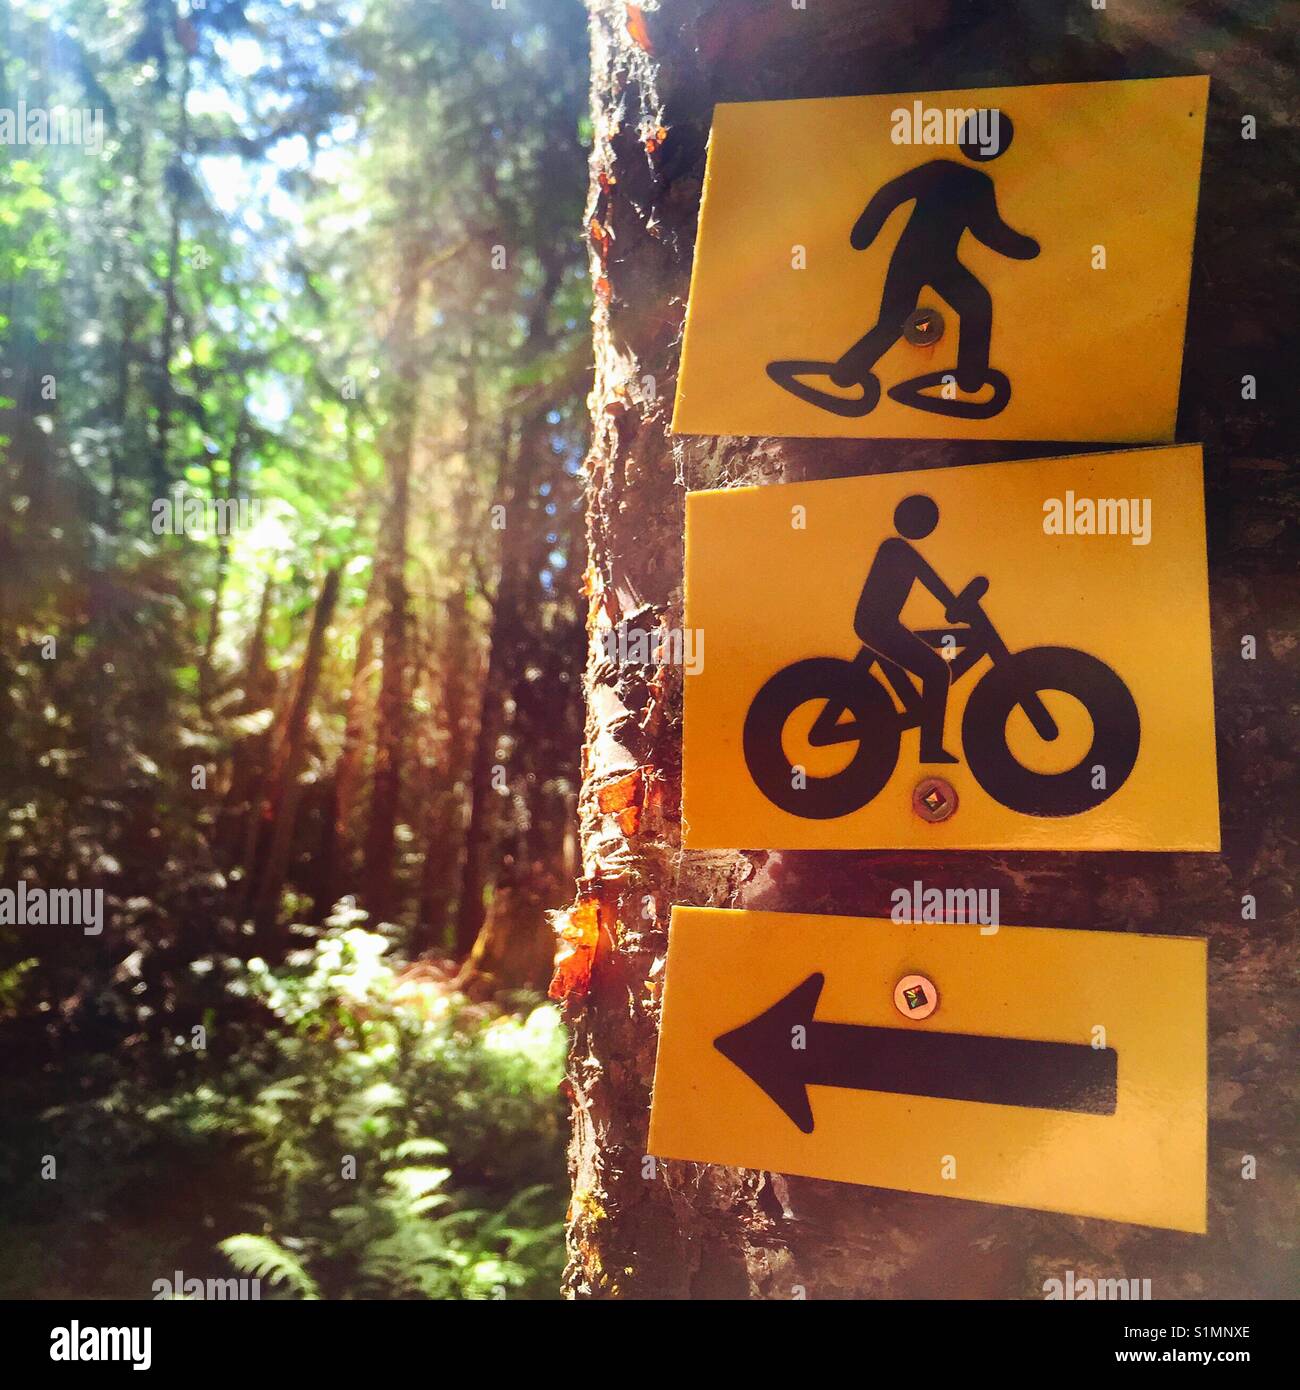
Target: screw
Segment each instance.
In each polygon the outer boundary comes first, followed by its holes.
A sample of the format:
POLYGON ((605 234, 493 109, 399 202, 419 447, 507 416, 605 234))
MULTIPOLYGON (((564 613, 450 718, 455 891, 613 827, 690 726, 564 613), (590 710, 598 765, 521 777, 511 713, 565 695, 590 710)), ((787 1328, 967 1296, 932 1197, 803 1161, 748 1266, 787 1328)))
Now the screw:
POLYGON ((904 322, 902 330, 904 338, 913 345, 928 346, 938 342, 944 333, 945 325, 943 317, 938 310, 927 308, 917 308, 904 322))
POLYGON ((929 1017, 938 1008, 939 998, 937 988, 929 978, 918 974, 909 974, 900 979, 894 989, 893 999, 896 1009, 909 1020, 920 1020, 929 1017))
POLYGON ((912 797, 913 810, 920 818, 929 823, 938 823, 946 820, 954 814, 958 806, 958 796, 951 784, 942 778, 924 778, 914 789, 912 797))

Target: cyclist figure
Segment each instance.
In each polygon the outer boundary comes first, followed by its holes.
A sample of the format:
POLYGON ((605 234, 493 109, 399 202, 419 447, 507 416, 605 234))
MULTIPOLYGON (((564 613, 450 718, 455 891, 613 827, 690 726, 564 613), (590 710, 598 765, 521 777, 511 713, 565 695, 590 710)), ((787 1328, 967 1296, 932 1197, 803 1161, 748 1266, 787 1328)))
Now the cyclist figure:
MULTIPOLYGON (((893 510, 894 529, 876 548, 852 620, 860 644, 851 658, 809 654, 779 668, 762 682, 746 710, 742 735, 743 760, 756 789, 784 813, 823 822, 854 814, 887 788, 897 768, 903 734, 919 727, 919 762, 950 765, 959 761, 944 749, 945 721, 952 684, 980 667, 961 710, 962 761, 970 778, 991 798, 1020 815, 1041 817, 1075 816, 1093 810, 1116 791, 1135 768, 1142 740, 1142 720, 1129 686, 1107 663, 1085 651, 1053 644, 1010 650, 984 607, 990 579, 977 574, 954 594, 913 544, 935 531, 940 509, 929 496, 906 495, 893 510), (1019 709, 1038 739, 1051 744, 1063 732, 1044 699, 1045 692, 1059 692, 1081 707, 1092 727, 1092 744, 1073 766, 1040 772, 1014 747, 1009 717, 1019 709), (833 772, 812 775, 786 751, 786 735, 795 717, 800 734, 795 747, 852 747, 833 772), (941 629, 905 627, 904 614, 917 584, 941 602, 948 625, 941 629), (802 711, 815 702, 818 712, 810 728, 803 725, 802 711), (1097 786, 1096 765, 1106 766, 1107 778, 1097 786)), ((810 571, 809 594, 817 594, 821 576, 810 571)))
POLYGON ((899 534, 883 541, 876 552, 856 609, 854 627, 859 639, 876 655, 921 678, 920 709, 920 762, 930 764, 953 764, 959 760, 943 748, 944 721, 951 680, 951 666, 941 655, 902 623, 900 616, 914 584, 919 582, 943 604, 950 623, 958 617, 952 610, 957 598, 911 543, 932 533, 940 516, 935 501, 922 495, 910 495, 898 504, 894 514, 894 525, 899 534))
MULTIPOLYGON (((1039 242, 1009 227, 998 211, 993 181, 987 174, 950 159, 935 159, 886 183, 871 199, 852 229, 850 241, 856 251, 870 246, 894 209, 911 200, 915 204, 890 260, 876 324, 834 364, 828 375, 838 387, 848 387, 862 380, 902 334, 905 321, 916 307, 923 287, 929 285, 956 310, 960 321, 956 383, 962 391, 978 391, 988 374, 993 301, 983 283, 957 259, 959 243, 967 230, 992 250, 1010 258, 1029 260, 1039 255, 1039 242)), ((996 112, 996 136, 989 146, 977 144, 968 124, 959 143, 965 156, 980 163, 998 157, 1011 144, 1012 128, 1009 116, 996 112)))

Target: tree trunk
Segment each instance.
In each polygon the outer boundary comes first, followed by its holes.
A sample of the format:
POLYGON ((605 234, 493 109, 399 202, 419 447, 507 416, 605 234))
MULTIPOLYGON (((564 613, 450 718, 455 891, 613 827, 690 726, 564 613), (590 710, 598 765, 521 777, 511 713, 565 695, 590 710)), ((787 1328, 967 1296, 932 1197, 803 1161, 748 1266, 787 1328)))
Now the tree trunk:
POLYGON ((139 288, 128 273, 129 251, 138 236, 145 181, 143 174, 146 141, 143 134, 138 132, 133 136, 132 186, 126 219, 126 236, 114 245, 115 278, 119 286, 116 317, 120 327, 120 345, 115 367, 115 388, 107 405, 109 418, 115 433, 109 457, 110 483, 106 509, 106 528, 115 535, 118 527, 122 480, 130 475, 132 454, 128 409, 131 401, 132 361, 139 349, 135 335, 141 316, 139 288))
POLYGON ((470 759, 471 729, 467 713, 478 654, 468 611, 468 595, 463 588, 452 594, 445 604, 446 621, 435 649, 438 688, 445 736, 429 778, 430 786, 426 816, 424 857, 421 869, 416 931, 412 939, 412 952, 448 949, 449 914, 454 895, 464 828, 461 777, 470 759))
MULTIPOLYGON (((508 414, 503 436, 496 499, 506 517, 499 558, 499 576, 487 641, 488 655, 469 782, 467 822, 455 938, 456 956, 463 960, 469 956, 486 919, 487 856, 492 836, 496 791, 492 784, 492 769, 500 728, 500 716, 508 684, 527 652, 523 645, 531 640, 526 626, 531 586, 537 586, 537 573, 530 573, 529 562, 546 551, 539 543, 538 525, 544 534, 549 528, 532 495, 553 459, 547 446, 548 401, 527 400, 514 418, 508 414), (510 438, 517 419, 517 438, 510 438)), ((548 318, 562 283, 565 259, 555 248, 539 253, 544 278, 531 304, 517 366, 522 374, 542 358, 553 341, 548 318)))
POLYGON ((319 883, 313 906, 313 921, 319 923, 326 918, 341 894, 341 886, 352 868, 354 841, 352 833, 352 817, 362 770, 362 757, 367 730, 375 703, 370 692, 374 671, 377 630, 376 607, 376 576, 373 570, 360 620, 352 676, 348 692, 342 749, 329 783, 327 803, 328 809, 321 837, 319 883))
POLYGON ((259 937, 266 939, 274 930, 280 895, 292 851, 301 791, 299 781, 306 744, 307 724, 319 680, 327 632, 339 593, 340 577, 338 569, 328 571, 313 612, 313 620, 294 697, 282 738, 263 819, 270 827, 270 842, 253 903, 253 921, 259 937))
MULTIPOLYGON (((231 544, 229 531, 219 528, 216 542, 217 550, 212 600, 209 611, 208 627, 199 666, 199 695, 201 708, 206 711, 214 693, 216 647, 220 637, 225 588, 228 576, 231 544)), ((243 456, 247 443, 247 431, 249 423, 248 404, 246 399, 241 406, 232 441, 224 487, 219 483, 215 468, 210 468, 210 485, 214 502, 222 499, 237 504, 242 483, 241 472, 243 456)))
MULTIPOLYGON (((272 735, 270 727, 238 739, 232 751, 230 776, 217 820, 214 842, 217 859, 227 866, 242 865, 246 876, 250 871, 256 842, 257 806, 266 774, 272 735)), ((245 715, 272 707, 276 694, 276 681, 267 664, 268 635, 274 596, 274 581, 268 577, 264 584, 257 621, 249 645, 242 682, 242 694, 231 713, 245 715)))
POLYGON ((362 883, 364 903, 373 923, 386 920, 393 914, 394 841, 402 779, 402 760, 407 720, 407 589, 405 576, 410 498, 410 480, 418 388, 418 369, 414 344, 422 270, 417 247, 411 246, 404 257, 396 311, 390 340, 396 378, 389 431, 384 452, 391 497, 385 519, 380 563, 383 579, 382 664, 370 815, 365 844, 362 883))
POLYGON ((483 682, 467 792, 468 807, 456 917, 454 952, 458 960, 467 958, 485 921, 486 854, 492 831, 493 802, 498 793, 492 783, 503 683, 505 679, 506 626, 510 620, 502 612, 513 596, 506 592, 503 576, 488 636, 489 650, 483 682))
POLYGON ((189 141, 188 97, 191 79, 189 59, 182 54, 178 104, 178 130, 174 154, 165 174, 165 181, 168 186, 168 214, 169 220, 167 264, 163 288, 162 321, 154 391, 155 421, 155 441, 151 461, 153 488, 158 499, 164 496, 171 480, 170 441, 175 395, 171 373, 177 315, 179 310, 179 288, 182 205, 188 195, 189 174, 185 164, 189 141))
POLYGON ((505 441, 496 503, 505 508, 506 525, 502 532, 498 579, 487 641, 487 665, 483 680, 468 790, 468 809, 455 938, 455 954, 461 960, 469 956, 486 919, 487 861, 500 794, 493 783, 503 703, 517 660, 524 654, 527 572, 535 519, 529 515, 528 484, 540 450, 545 416, 535 410, 525 421, 516 442, 505 441))
MULTIPOLYGON (((588 216, 603 230, 592 257, 597 296, 589 511, 591 622, 682 625, 684 491, 983 461, 1015 455, 998 444, 670 437, 669 426, 709 126, 714 102, 1189 74, 1210 68, 1213 81, 1178 441, 1205 441, 1224 852, 1220 855, 964 853, 950 864, 968 880, 998 885, 1017 923, 1208 935, 1210 943, 1210 1235, 1200 1238, 1027 1211, 686 1162, 644 1163, 658 1015, 655 990, 673 903, 888 917, 890 887, 935 873, 933 853, 681 853, 679 835, 681 670, 618 669, 590 655, 581 821, 584 875, 574 916, 600 923, 591 981, 567 976, 574 1124, 568 1293, 581 1297, 1042 1297, 1042 1280, 1067 1265, 1083 1276, 1149 1275, 1156 1297, 1282 1295, 1285 1230, 1295 1211, 1282 1174, 1285 1137, 1271 1059, 1281 1055, 1283 924, 1298 866, 1285 792, 1296 751, 1284 693, 1297 665, 1296 485, 1279 460, 1287 448, 1277 405, 1242 402, 1242 373, 1272 377, 1271 403, 1285 398, 1275 284, 1294 207, 1277 193, 1296 177, 1283 126, 1290 86, 1267 29, 1197 18, 1164 0, 1097 11, 1034 0, 813 0, 805 8, 740 0, 666 0, 642 14, 614 0, 591 0, 595 145, 588 216), (1241 634, 1258 634, 1260 659, 1241 661, 1241 634), (1257 895, 1259 921, 1241 921, 1241 894, 1257 895), (1244 1154, 1260 1155, 1257 1181, 1241 1180, 1244 1154), (1242 142, 1241 116, 1258 118, 1257 143, 1242 142), (638 387, 647 374, 658 386, 650 403, 638 387)), ((1024 444, 1016 455, 1062 451, 1024 444)))
POLYGON ((385 612, 382 641, 383 660, 380 689, 370 815, 365 842, 363 874, 363 902, 374 923, 389 920, 394 908, 393 876, 396 822, 402 782, 402 752, 405 741, 406 715, 406 678, 407 594, 404 578, 398 573, 389 573, 385 580, 385 612))
POLYGON ((526 509, 521 498, 511 510, 525 545, 512 566, 505 613, 528 614, 527 619, 494 624, 493 639, 499 667, 513 674, 503 694, 511 712, 501 731, 508 740, 512 812, 492 858, 497 867, 491 903, 461 979, 484 975, 505 986, 546 988, 554 944, 547 914, 570 893, 575 873, 572 859, 574 794, 578 779, 578 751, 581 741, 581 714, 575 673, 582 667, 584 630, 577 606, 547 603, 540 577, 562 531, 568 554, 579 553, 581 517, 576 508, 556 520, 544 508, 548 497, 564 501, 561 478, 546 479, 541 470, 548 451, 544 428, 530 433, 531 506, 526 509), (551 482, 545 497, 536 493, 541 481, 551 482), (539 627, 548 633, 545 643, 534 639, 539 627))

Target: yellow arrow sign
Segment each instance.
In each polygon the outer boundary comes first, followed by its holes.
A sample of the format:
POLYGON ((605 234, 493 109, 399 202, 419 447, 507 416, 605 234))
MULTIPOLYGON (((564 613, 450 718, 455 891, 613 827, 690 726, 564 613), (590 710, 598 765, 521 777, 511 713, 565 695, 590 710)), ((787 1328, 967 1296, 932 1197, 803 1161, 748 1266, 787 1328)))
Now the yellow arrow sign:
POLYGON ((680 908, 673 911, 649 1141, 653 1154, 1201 1232, 1206 1228, 1206 945, 1199 939, 1053 929, 897 923, 883 920, 680 908))
POLYGON ((703 658, 685 678, 683 819, 689 848, 830 848, 1218 850, 1219 833, 1200 448, 1192 446, 992 464, 688 495, 685 621, 703 658))
POLYGON ((1151 442, 1171 440, 1174 429, 1209 78, 1194 77, 719 105, 714 116, 673 428, 686 434, 979 438, 1151 442))

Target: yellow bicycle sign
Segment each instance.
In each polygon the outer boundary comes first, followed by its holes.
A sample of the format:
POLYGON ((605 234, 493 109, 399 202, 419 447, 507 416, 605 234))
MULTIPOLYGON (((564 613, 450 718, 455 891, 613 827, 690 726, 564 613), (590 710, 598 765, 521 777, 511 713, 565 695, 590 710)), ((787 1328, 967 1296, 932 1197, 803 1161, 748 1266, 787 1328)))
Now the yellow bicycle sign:
POLYGON ((685 623, 704 637, 702 670, 685 676, 683 809, 686 844, 693 848, 859 848, 1218 849, 1219 834, 1200 449, 1181 447, 969 466, 688 495, 685 623), (914 796, 925 779, 941 779, 957 808, 940 820, 917 815, 914 796))

